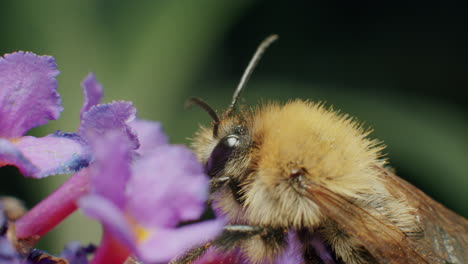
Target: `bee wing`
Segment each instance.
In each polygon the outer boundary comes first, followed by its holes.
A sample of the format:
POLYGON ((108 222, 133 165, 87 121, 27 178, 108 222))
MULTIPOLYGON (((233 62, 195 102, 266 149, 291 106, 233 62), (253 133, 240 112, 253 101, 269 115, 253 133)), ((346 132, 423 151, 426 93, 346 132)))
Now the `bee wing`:
POLYGON ((390 263, 394 264, 409 263, 444 263, 442 262, 433 262, 426 260, 424 256, 418 253, 404 234, 388 220, 384 217, 375 212, 370 212, 358 206, 346 198, 336 194, 324 186, 313 184, 306 184, 305 188, 307 192, 307 196, 320 207, 322 213, 335 221, 346 231, 348 235, 355 237, 362 242, 362 244, 379 263, 390 263))
POLYGON ((449 263, 468 263, 468 220, 458 215, 432 199, 423 192, 414 186, 388 170, 381 168, 381 176, 389 192, 396 197, 400 197, 407 201, 410 205, 416 209, 424 230, 424 237, 425 243, 431 247, 434 253, 449 263))
POLYGON ((428 197, 416 188, 390 172, 386 171, 383 175, 387 188, 397 195, 406 199, 417 209, 421 220, 427 229, 424 238, 420 239, 411 238, 407 236, 387 218, 376 210, 361 208, 350 200, 335 193, 323 186, 315 184, 304 184, 307 196, 320 207, 321 212, 335 221, 346 230, 349 235, 356 237, 376 260, 380 263, 390 263, 394 264, 409 263, 438 263, 442 264, 453 263, 463 263, 466 258, 463 251, 467 246, 466 241, 467 227, 466 220, 451 212, 428 197), (455 228, 449 225, 458 225, 455 228), (457 235, 457 231, 463 233, 457 235), (447 216, 436 216, 444 214, 447 216), (416 206, 416 202, 421 205, 416 206), (451 248, 447 245, 454 246, 451 248))

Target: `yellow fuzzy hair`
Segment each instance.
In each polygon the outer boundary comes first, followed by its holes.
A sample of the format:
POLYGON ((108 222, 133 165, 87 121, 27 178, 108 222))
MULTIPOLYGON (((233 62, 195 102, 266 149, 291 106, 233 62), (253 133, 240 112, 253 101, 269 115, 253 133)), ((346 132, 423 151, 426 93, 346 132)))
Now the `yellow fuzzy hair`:
POLYGON ((273 185, 289 174, 290 166, 302 167, 307 170, 311 180, 321 183, 335 191, 352 196, 358 192, 372 189, 372 179, 376 173, 373 166, 381 166, 383 161, 379 159, 382 148, 377 141, 366 138, 370 132, 362 129, 357 122, 345 115, 341 115, 334 111, 325 109, 322 104, 318 104, 296 100, 282 106, 274 103, 267 105, 256 110, 252 134, 261 137, 262 145, 259 154, 258 168, 266 171, 262 175, 266 184, 273 185), (333 186, 328 186, 331 182, 333 186))

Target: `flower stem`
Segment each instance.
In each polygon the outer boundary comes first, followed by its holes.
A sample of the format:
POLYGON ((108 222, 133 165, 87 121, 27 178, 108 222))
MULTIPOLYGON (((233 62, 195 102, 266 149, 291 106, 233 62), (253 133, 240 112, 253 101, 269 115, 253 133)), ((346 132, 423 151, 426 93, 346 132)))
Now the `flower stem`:
POLYGON ((16 221, 15 225, 16 229, 16 234, 18 239, 28 239, 42 236, 52 229, 62 221, 69 215, 77 209, 76 200, 88 192, 89 186, 89 169, 85 168, 71 176, 67 181, 51 194, 26 213, 26 214, 16 221))
POLYGON ((130 255, 130 251, 125 245, 120 242, 109 232, 104 229, 103 238, 100 245, 95 253, 93 258, 89 264, 123 264, 130 255))

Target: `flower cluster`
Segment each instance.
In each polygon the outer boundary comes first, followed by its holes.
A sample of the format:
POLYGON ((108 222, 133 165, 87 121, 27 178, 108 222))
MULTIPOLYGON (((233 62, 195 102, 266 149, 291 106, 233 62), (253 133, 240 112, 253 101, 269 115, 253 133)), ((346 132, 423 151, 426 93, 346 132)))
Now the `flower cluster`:
POLYGON ((84 100, 79 119, 79 127, 76 132, 68 133, 60 131, 39 138, 25 135, 31 129, 45 124, 50 120, 58 119, 62 108, 55 77, 59 74, 54 59, 48 56, 38 56, 29 52, 17 52, 0 57, 0 167, 8 165, 17 167, 24 176, 38 179, 58 174, 73 174, 64 184, 30 210, 24 213, 10 205, 11 201, 2 201, 0 211, 0 263, 32 264, 37 263, 65 263, 78 264, 123 263, 128 259, 135 259, 144 263, 164 263, 193 246, 208 242, 220 232, 224 223, 219 219, 183 225, 181 223, 197 220, 204 210, 208 191, 208 179, 192 152, 184 146, 170 144, 159 123, 137 119, 135 109, 131 102, 119 101, 102 104, 103 90, 93 74, 89 74, 82 83, 84 100), (104 228, 101 245, 84 247, 76 243, 69 244, 60 256, 53 256, 32 247, 37 241, 77 209, 81 209, 84 214, 100 222, 104 228))

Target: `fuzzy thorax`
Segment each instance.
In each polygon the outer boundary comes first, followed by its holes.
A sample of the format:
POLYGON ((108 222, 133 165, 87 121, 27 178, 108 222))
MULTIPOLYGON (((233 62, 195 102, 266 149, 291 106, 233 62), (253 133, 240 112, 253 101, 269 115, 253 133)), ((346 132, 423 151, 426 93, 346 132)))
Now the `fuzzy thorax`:
POLYGON ((376 142, 367 138, 369 131, 364 131, 356 122, 345 115, 341 115, 334 111, 325 109, 321 104, 297 100, 284 105, 269 104, 253 111, 252 126, 251 134, 258 150, 252 152, 253 168, 254 173, 250 173, 249 186, 246 186, 246 209, 250 222, 262 225, 285 226, 299 228, 316 226, 320 220, 320 212, 315 204, 302 195, 295 184, 295 177, 301 177, 302 181, 314 183, 325 187, 340 195, 358 199, 360 195, 373 192, 381 187, 374 166, 380 166, 384 163, 380 158, 381 147, 376 142))

